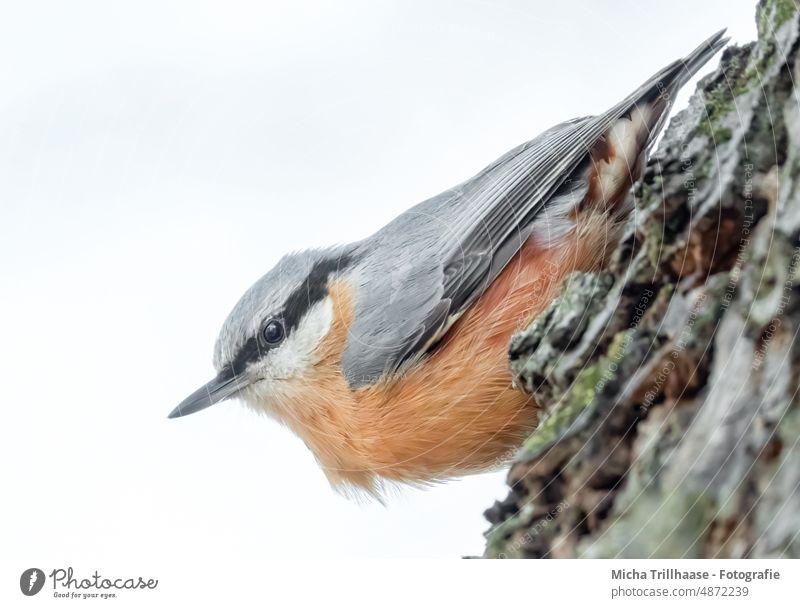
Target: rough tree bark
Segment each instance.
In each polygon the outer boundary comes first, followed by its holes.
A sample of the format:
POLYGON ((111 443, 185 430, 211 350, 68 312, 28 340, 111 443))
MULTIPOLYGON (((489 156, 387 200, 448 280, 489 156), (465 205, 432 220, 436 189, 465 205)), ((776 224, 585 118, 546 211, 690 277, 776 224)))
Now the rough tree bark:
POLYGON ((637 212, 607 272, 572 275, 549 310, 511 341, 510 360, 518 385, 548 406, 541 424, 516 455, 509 474, 510 495, 489 509, 486 557, 800 557, 800 411, 798 393, 800 382, 800 179, 800 19, 797 0, 762 0, 757 9, 759 41, 724 51, 719 69, 701 82, 687 109, 674 118, 639 184, 632 191, 637 212))

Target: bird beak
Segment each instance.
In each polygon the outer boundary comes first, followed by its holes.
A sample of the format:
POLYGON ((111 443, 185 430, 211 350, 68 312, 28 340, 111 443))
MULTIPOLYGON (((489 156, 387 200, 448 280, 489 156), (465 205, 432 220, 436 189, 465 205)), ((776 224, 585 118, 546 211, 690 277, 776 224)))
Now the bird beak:
POLYGON ((240 390, 249 384, 248 380, 243 376, 230 376, 226 374, 221 374, 194 392, 185 399, 167 416, 171 419, 192 414, 233 396, 240 390))

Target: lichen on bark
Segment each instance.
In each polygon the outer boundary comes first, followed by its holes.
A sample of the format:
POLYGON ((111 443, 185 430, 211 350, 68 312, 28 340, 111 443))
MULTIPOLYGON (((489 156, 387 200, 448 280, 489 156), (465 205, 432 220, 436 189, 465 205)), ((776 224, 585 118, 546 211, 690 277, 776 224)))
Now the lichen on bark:
POLYGON ((546 406, 541 424, 520 449, 509 470, 510 495, 489 509, 486 557, 800 557, 800 339, 800 87, 800 17, 795 0, 762 0, 757 9, 758 41, 726 49, 716 72, 702 80, 688 107, 673 118, 640 183, 631 191, 636 211, 608 269, 598 273, 575 273, 567 279, 561 297, 528 328, 513 338, 509 353, 516 384, 546 406))

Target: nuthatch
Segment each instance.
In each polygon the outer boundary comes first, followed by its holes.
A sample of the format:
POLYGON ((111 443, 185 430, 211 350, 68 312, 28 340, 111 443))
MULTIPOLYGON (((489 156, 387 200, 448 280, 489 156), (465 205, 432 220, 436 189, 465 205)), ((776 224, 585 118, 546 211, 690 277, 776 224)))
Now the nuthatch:
POLYGON ((562 280, 573 270, 592 271, 601 267, 617 241, 630 209, 627 192, 640 175, 649 149, 664 122, 678 89, 727 42, 723 29, 683 59, 671 63, 604 114, 565 121, 501 157, 472 178, 408 210, 368 238, 353 244, 288 254, 244 294, 223 325, 213 354, 217 376, 182 402, 169 418, 187 415, 234 396, 287 425, 306 442, 334 486, 378 493, 385 482, 425 483, 492 468, 504 462, 537 425, 539 408, 534 399, 513 387, 507 361, 507 346, 512 333, 532 321, 557 295, 562 280))

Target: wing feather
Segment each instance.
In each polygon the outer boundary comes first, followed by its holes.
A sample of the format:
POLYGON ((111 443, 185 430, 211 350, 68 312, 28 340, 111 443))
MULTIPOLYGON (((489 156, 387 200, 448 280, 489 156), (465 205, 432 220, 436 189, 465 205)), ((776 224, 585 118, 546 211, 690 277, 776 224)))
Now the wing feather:
MULTIPOLYGON (((427 351, 448 330, 453 321, 479 297, 514 256, 530 234, 535 216, 586 157, 600 136, 636 104, 676 90, 726 42, 719 31, 688 56, 665 67, 603 115, 573 119, 550 129, 506 154, 471 179, 409 210, 358 246, 360 264, 352 273, 358 285, 354 320, 342 360, 342 368, 352 388, 371 383, 427 351)), ((665 115, 672 99, 666 98, 665 115)))

